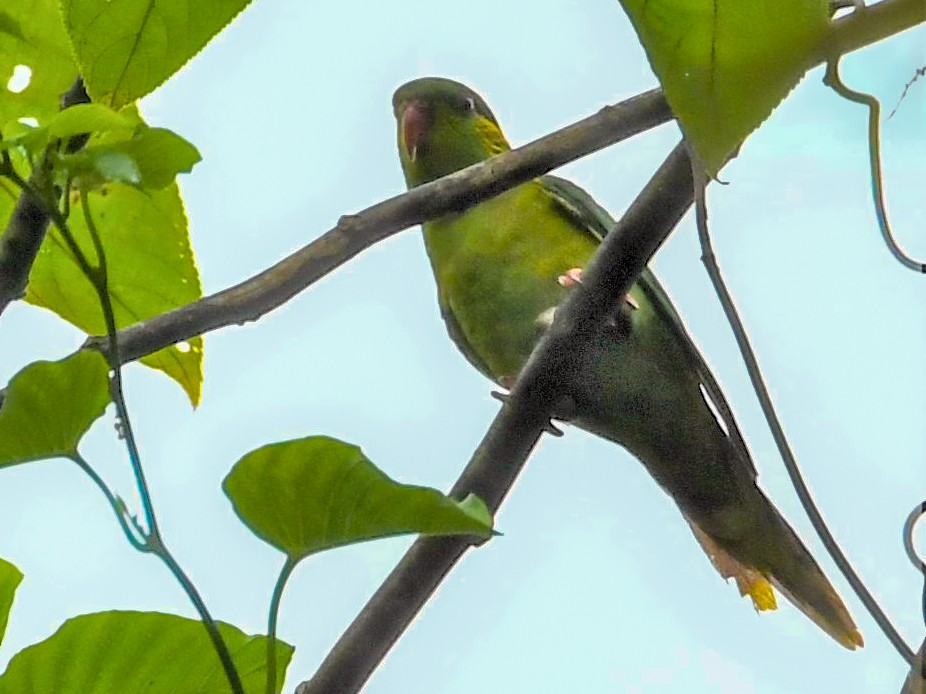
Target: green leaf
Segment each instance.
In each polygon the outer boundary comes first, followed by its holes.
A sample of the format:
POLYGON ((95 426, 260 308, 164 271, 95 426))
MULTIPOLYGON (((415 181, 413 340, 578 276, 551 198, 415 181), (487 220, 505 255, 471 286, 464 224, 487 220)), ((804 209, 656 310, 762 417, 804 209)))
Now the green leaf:
POLYGON ((15 121, 4 127, 4 137, 0 145, 0 150, 14 151, 18 150, 26 154, 30 166, 35 160, 36 155, 42 151, 48 143, 49 135, 47 128, 43 127, 36 127, 15 121))
MULTIPOLYGON (((117 327, 123 327, 201 298, 202 288, 190 245, 186 217, 176 183, 158 191, 144 192, 127 185, 111 184, 98 194, 90 193, 90 208, 104 245, 117 327)), ((80 270, 56 229, 50 229, 32 269, 25 299, 32 304, 45 307, 90 334, 105 335, 105 325, 98 297, 91 283, 80 270)), ((163 371, 183 387, 194 406, 199 402, 202 384, 202 339, 198 337, 180 345, 168 347, 141 359, 142 363, 163 371)), ((79 200, 74 199, 69 222, 71 231, 85 255, 94 263, 96 258, 79 200)))
POLYGON ((0 13, 0 88, 4 88, 17 66, 26 66, 32 71, 28 86, 16 94, 4 89, 0 104, 0 125, 4 126, 21 118, 34 118, 42 124, 59 112, 59 96, 68 89, 77 77, 78 71, 73 59, 56 0, 31 0, 2 3, 0 13))
MULTIPOLYGON (((31 159, 43 151, 49 141, 54 138, 63 139, 82 134, 103 134, 118 133, 120 141, 132 137, 135 129, 143 129, 147 127, 140 119, 131 117, 135 114, 122 114, 100 104, 78 104, 60 112, 41 127, 29 127, 17 122, 8 126, 5 139, 0 143, 0 148, 5 149, 21 148, 26 151, 31 159)), ((55 161, 61 169, 70 159, 74 159, 78 155, 66 155, 55 161)), ((89 170, 96 170, 84 163, 83 167, 89 170)), ((71 168, 80 168, 74 164, 71 164, 71 168)))
POLYGON ((136 163, 131 156, 113 147, 93 147, 84 149, 76 153, 62 156, 59 160, 60 169, 54 180, 63 182, 71 178, 75 189, 89 191, 104 187, 107 183, 123 183, 139 187, 142 181, 142 175, 136 163))
MULTIPOLYGON (((49 638, 14 655, 0 679, 0 694, 201 694, 225 694, 230 691, 223 669, 203 626, 199 621, 161 613, 112 611, 78 616, 67 621, 49 638)), ((266 674, 266 637, 247 635, 231 625, 219 623, 219 628, 237 666, 246 692, 252 694, 263 693, 266 674)), ((278 641, 277 656, 278 674, 277 693, 281 690, 285 673, 294 649, 278 641)))
POLYGON ((172 182, 179 173, 189 173, 194 165, 202 159, 198 151, 191 143, 167 128, 145 128, 131 139, 119 145, 119 149, 132 158, 141 173, 141 187, 152 189, 164 188, 172 182))
POLYGON ((4 10, 0 10, 0 35, 4 35, 22 41, 26 40, 23 30, 19 22, 15 17, 4 10))
POLYGON ((16 590, 22 581, 23 575, 16 566, 0 558, 0 642, 2 642, 7 627, 9 615, 11 610, 16 590))
POLYGON ((101 353, 91 350, 83 350, 68 358, 55 362, 40 361, 29 365, 15 375, 10 382, 0 410, 0 467, 49 458, 74 456, 81 438, 104 412, 110 400, 108 378, 108 366, 101 353))
POLYGON ((813 50, 825 33, 829 24, 827 0, 796 0, 783 4, 777 0, 621 0, 643 44, 652 67, 683 130, 710 175, 715 176, 726 160, 749 134, 760 125, 807 71, 813 50))
POLYGON ((52 162, 56 169, 53 179, 63 187, 66 181, 72 180, 76 188, 88 191, 113 182, 124 183, 148 190, 163 189, 175 180, 177 174, 191 171, 193 166, 202 159, 198 150, 189 142, 169 129, 149 127, 134 107, 128 107, 119 112, 100 104, 85 104, 67 109, 51 120, 46 127, 27 131, 0 144, 9 147, 21 144, 32 154, 42 149, 50 138, 55 137, 62 139, 84 133, 93 135, 81 151, 57 156, 52 162))
POLYGON ((223 482, 223 488, 243 522, 259 537, 282 551, 295 561, 322 550, 378 538, 415 533, 434 535, 470 534, 488 538, 492 533, 491 518, 484 504, 474 497, 459 503, 433 489, 396 483, 374 466, 357 447, 328 437, 315 436, 302 439, 271 444, 251 452, 238 461, 223 482))
POLYGON ((118 112, 102 104, 78 104, 60 112, 48 122, 47 126, 50 136, 62 139, 85 133, 98 133, 119 132, 127 134, 131 134, 138 125, 137 121, 129 116, 118 112))
POLYGON ((75 186, 88 191, 111 182, 126 183, 147 190, 156 190, 164 188, 171 184, 179 173, 191 172, 192 168, 201 158, 197 149, 182 137, 167 129, 142 126, 132 137, 124 139, 107 138, 104 144, 91 144, 79 152, 61 156, 58 161, 65 180, 70 177, 75 179, 75 186))
POLYGON ((65 23, 89 93, 94 100, 118 108, 146 95, 162 83, 195 55, 240 12, 248 5, 249 0, 78 0, 62 0, 61 5, 65 23))

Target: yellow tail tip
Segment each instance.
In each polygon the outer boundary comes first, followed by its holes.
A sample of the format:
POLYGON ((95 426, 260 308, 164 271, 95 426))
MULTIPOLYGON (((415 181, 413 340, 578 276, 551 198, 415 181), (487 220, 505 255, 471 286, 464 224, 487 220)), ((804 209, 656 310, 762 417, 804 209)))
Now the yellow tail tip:
POLYGON ((689 520, 692 531, 716 569, 724 579, 734 579, 741 596, 749 597, 757 611, 761 612, 778 609, 774 588, 779 592, 838 643, 850 651, 864 646, 864 640, 838 595, 822 574, 818 577, 822 584, 822 599, 816 604, 797 596, 772 575, 745 565, 732 556, 696 524, 689 520))
POLYGON ((752 601, 754 608, 759 612, 777 609, 777 601, 771 584, 755 571, 743 570, 733 576, 741 596, 748 596, 752 601))

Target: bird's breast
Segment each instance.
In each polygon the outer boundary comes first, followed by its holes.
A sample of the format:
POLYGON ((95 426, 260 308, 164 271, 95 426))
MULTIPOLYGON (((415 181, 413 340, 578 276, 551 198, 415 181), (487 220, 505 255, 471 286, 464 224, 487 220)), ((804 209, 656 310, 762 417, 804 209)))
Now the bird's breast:
POLYGON ((550 324, 552 313, 568 292, 557 280, 570 269, 584 267, 596 247, 594 239, 582 233, 550 208, 548 196, 536 194, 529 183, 460 213, 424 224, 425 241, 438 287, 440 304, 452 336, 471 360, 479 365, 497 382, 513 379, 522 367, 537 341, 550 324))

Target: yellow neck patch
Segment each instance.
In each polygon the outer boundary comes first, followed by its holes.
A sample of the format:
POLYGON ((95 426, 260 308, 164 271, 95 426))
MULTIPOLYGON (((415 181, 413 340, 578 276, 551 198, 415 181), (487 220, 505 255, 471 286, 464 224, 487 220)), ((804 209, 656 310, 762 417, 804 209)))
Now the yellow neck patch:
POLYGON ((474 127, 481 140, 485 146, 490 155, 494 155, 511 149, 511 148, 500 128, 491 120, 483 116, 478 116, 474 123, 474 127))

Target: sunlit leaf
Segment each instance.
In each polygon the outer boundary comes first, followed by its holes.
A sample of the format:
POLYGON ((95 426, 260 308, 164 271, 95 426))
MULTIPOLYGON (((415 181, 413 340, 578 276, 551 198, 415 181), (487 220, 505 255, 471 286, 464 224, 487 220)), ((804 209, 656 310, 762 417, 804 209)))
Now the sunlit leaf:
POLYGON ((78 104, 60 112, 48 122, 47 128, 51 137, 64 138, 84 133, 102 133, 116 131, 131 133, 137 125, 135 120, 108 107, 100 104, 78 104))
MULTIPOLYGON (((116 323, 120 328, 198 299, 203 292, 190 245, 186 217, 176 183, 157 191, 143 192, 124 184, 112 184, 101 194, 90 194, 90 207, 105 248, 116 323)), ((81 271, 57 231, 51 229, 32 269, 25 299, 29 302, 50 309, 89 334, 105 334, 105 322, 96 292, 81 271)), ((142 359, 142 363, 161 370, 179 382, 195 406, 199 401, 202 384, 202 338, 193 338, 188 343, 163 349, 142 359)), ((94 262, 95 254, 79 201, 74 200, 69 221, 72 233, 85 254, 94 262)))
POLYGON ((484 504, 473 496, 461 504, 433 489, 396 483, 374 466, 357 447, 328 437, 317 436, 267 445, 248 454, 238 461, 222 485, 240 518, 256 535, 296 560, 323 550, 376 538, 415 533, 434 535, 467 534, 488 537, 492 532, 492 520, 484 504))
POLYGON ((29 365, 15 375, 9 383, 0 411, 0 467, 41 459, 74 455, 81 438, 95 421, 101 416, 110 400, 108 378, 108 366, 100 352, 83 350, 68 358, 55 362, 40 361, 29 365))
MULTIPOLYGON (((162 613, 113 611, 78 616, 65 622, 51 637, 16 654, 0 678, 0 694, 225 694, 230 691, 223 668, 202 624, 198 621, 162 613)), ((266 637, 249 636, 232 626, 220 623, 219 628, 238 668, 245 690, 250 694, 263 694, 266 675, 266 637)), ((285 672, 293 653, 292 646, 277 641, 278 682, 276 692, 281 689, 285 672)))
POLYGON ((3 2, 0 11, 0 89, 4 90, 0 103, 0 126, 5 126, 21 118, 35 118, 41 125, 58 113, 60 95, 69 88, 77 76, 78 70, 72 58, 57 2, 53 0, 18 0, 14 2, 3 2), (5 89, 17 66, 23 66, 31 72, 28 84, 23 90, 14 93, 5 89))
POLYGON ((0 35, 4 35, 18 40, 25 41, 25 35, 18 19, 5 10, 0 10, 0 35))
POLYGON ((0 642, 2 642, 6 629, 16 590, 22 581, 23 575, 16 566, 0 558, 0 642))
POLYGON ((155 189, 163 188, 170 184, 179 173, 188 173, 201 158, 199 152, 193 145, 171 130, 162 128, 145 128, 134 137, 118 145, 118 149, 132 158, 141 173, 141 185, 146 188, 155 189))
POLYGON ((109 183, 123 183, 136 186, 142 182, 142 175, 135 161, 127 154, 113 147, 86 148, 61 158, 62 176, 57 177, 60 181, 71 179, 75 188, 89 191, 104 186, 109 183))
POLYGON ((785 4, 775 0, 621 0, 638 34, 667 98, 687 137, 710 174, 714 175, 745 138, 764 121, 810 67, 810 56, 828 27, 828 0, 794 0, 785 4))
POLYGON ((62 11, 88 91, 93 99, 117 108, 140 98, 157 87, 195 55, 240 12, 249 4, 248 0, 61 0, 62 11))
POLYGON ((63 187, 67 181, 84 190, 91 190, 113 182, 124 183, 151 190, 164 188, 174 181, 178 174, 190 172, 195 164, 201 160, 198 150, 181 136, 168 129, 149 127, 134 107, 128 107, 119 113, 99 103, 73 106, 61 112, 44 127, 25 132, 17 137, 8 138, 4 143, 8 148, 22 144, 33 154, 43 148, 48 140, 53 137, 62 139, 80 134, 92 135, 85 145, 77 152, 59 154, 50 162, 56 169, 55 180, 63 187))

